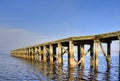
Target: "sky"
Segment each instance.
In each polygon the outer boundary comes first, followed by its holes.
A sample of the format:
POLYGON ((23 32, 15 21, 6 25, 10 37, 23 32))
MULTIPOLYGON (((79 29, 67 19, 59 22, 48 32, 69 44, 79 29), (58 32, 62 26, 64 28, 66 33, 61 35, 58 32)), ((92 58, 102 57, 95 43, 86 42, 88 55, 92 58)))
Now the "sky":
MULTIPOLYGON (((59 39, 64 38, 75 36, 91 35, 96 34, 111 32, 118 31, 120 30, 120 0, 0 0, 0 52, 3 53, 8 53, 13 49, 19 48, 36 44, 40 43, 59 39)), ((113 46, 116 47, 116 45, 113 46)))

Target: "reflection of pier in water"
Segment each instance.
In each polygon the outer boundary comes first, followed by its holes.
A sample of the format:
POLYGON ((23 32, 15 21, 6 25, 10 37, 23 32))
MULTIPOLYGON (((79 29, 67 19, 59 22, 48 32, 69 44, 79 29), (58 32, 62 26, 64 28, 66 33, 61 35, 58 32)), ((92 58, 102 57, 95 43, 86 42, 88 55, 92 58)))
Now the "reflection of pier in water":
MULTIPOLYGON (((72 73, 76 67, 81 67, 81 69, 84 68, 84 62, 87 60, 84 60, 85 56, 88 54, 90 54, 90 68, 94 70, 96 73, 98 70, 98 58, 99 50, 98 46, 100 46, 101 49, 105 58, 107 65, 107 69, 110 69, 111 64, 111 45, 112 41, 117 40, 119 40, 119 45, 120 47, 120 31, 118 31, 116 32, 108 33, 96 35, 91 36, 87 36, 73 37, 68 38, 54 41, 41 44, 31 46, 14 50, 11 51, 11 55, 14 56, 24 58, 31 60, 40 61, 38 62, 43 62, 43 65, 42 65, 39 67, 45 67, 46 69, 46 65, 44 65, 45 64, 49 62, 50 64, 49 70, 52 71, 50 70, 54 68, 51 67, 56 67, 58 75, 60 75, 64 73, 64 72, 61 71, 62 65, 64 61, 62 60, 64 59, 63 57, 66 53, 68 57, 68 64, 71 69, 69 73, 72 73), (75 56, 75 51, 74 53, 75 46, 77 49, 77 59, 73 56, 75 56), (104 49, 103 44, 103 43, 107 45, 107 50, 104 49), (89 48, 85 53, 85 50, 86 46, 88 48, 89 48), (53 66, 56 64, 57 64, 57 66, 53 66)), ((75 77, 70 77, 75 75, 72 74, 69 74, 68 79, 68 81, 75 77)), ((97 74, 92 75, 97 78, 97 74)), ((65 76, 60 76, 59 79, 60 79, 65 76)), ((120 53, 120 48, 119 47, 119 54, 120 53)), ((45 71, 44 74, 47 74, 45 71)), ((82 79, 82 75, 80 74, 81 75, 81 79, 82 79)), ((119 55, 119 59, 120 58, 120 54, 119 55)), ((118 60, 120 61, 120 59, 118 60)), ((44 68, 43 69, 44 72, 44 68)), ((53 72, 49 72, 51 73, 53 72)), ((54 69, 55 70, 55 68, 54 69)))
POLYGON ((48 63, 45 63, 32 60, 33 61, 29 60, 21 60, 28 63, 27 64, 29 63, 30 66, 32 66, 32 68, 34 71, 34 75, 36 75, 39 79, 41 81, 53 81, 51 80, 56 81, 103 81, 101 80, 106 81, 113 81, 110 79, 114 77, 111 76, 110 69, 112 68, 108 69, 110 68, 106 68, 103 72, 98 72, 94 71, 94 68, 89 67, 91 68, 87 69, 84 67, 80 67, 70 68, 63 65, 62 65, 58 67, 55 66, 59 66, 57 64, 53 65, 55 64, 52 65, 48 63), (102 77, 99 76, 102 74, 102 77))

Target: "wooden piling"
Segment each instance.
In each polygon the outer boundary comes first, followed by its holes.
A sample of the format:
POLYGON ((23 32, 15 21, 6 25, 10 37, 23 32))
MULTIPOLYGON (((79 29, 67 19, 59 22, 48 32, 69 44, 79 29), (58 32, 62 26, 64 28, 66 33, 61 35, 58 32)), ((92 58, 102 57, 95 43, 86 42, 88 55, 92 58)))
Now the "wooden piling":
POLYGON ((33 48, 31 48, 32 60, 34 59, 34 54, 33 51, 34 53, 33 48))
POLYGON ((70 65, 69 64, 70 68, 72 68, 74 67, 74 46, 72 41, 69 41, 69 59, 68 57, 69 61, 70 65))
POLYGON ((81 66, 84 67, 84 44, 81 44, 81 48, 80 46, 81 50, 81 60, 82 58, 81 62, 81 66))
POLYGON ((50 49, 50 63, 53 64, 53 47, 50 43, 50 47, 49 45, 50 49))
POLYGON ((28 48, 26 48, 26 53, 27 57, 26 58, 28 59, 29 52, 28 54, 28 48))
POLYGON ((93 49, 94 51, 94 45, 92 44, 94 43, 90 44, 90 67, 93 67, 94 63, 94 54, 93 49))
POLYGON ((68 72, 69 70, 68 76, 69 74, 69 77, 67 81, 74 81, 74 68, 69 68, 69 69, 68 72))
POLYGON ((32 55, 31 52, 31 48, 29 48, 29 59, 31 60, 32 55))
POLYGON ((107 65, 109 69, 110 67, 110 62, 111 50, 111 42, 108 42, 107 45, 107 65))
POLYGON ((120 35, 118 35, 119 47, 119 74, 120 72, 120 35))
POLYGON ((119 56, 120 54, 120 38, 119 40, 119 56))
POLYGON ((95 52, 95 66, 94 70, 97 71, 98 69, 98 41, 96 40, 94 40, 95 48, 94 46, 95 52))
POLYGON ((43 50, 41 46, 39 46, 39 61, 42 61, 43 59, 43 50))
POLYGON ((120 35, 118 36, 119 46, 119 56, 120 54, 120 35))
POLYGON ((56 57, 56 46, 53 46, 53 62, 55 62, 57 58, 56 57))
POLYGON ((35 47, 33 47, 33 60, 35 60, 35 47))
POLYGON ((46 46, 44 44, 43 49, 43 61, 46 62, 47 60, 47 59, 46 52, 47 54, 46 50, 46 46))
MULTIPOLYGON (((77 49, 78 55, 78 62, 81 58, 81 54, 79 53, 81 52, 80 49, 81 51, 80 46, 81 45, 77 45, 77 49)), ((80 64, 79 63, 79 65, 80 65, 80 64)))
POLYGON ((58 44, 58 64, 61 65, 62 63, 62 49, 60 41, 58 44))

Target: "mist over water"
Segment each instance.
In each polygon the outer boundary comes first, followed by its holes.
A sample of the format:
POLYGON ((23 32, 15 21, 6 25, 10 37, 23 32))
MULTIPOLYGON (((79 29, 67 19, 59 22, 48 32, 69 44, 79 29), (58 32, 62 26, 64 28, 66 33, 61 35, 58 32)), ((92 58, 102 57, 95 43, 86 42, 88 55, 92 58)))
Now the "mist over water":
POLYGON ((73 68, 75 69, 70 69, 68 68, 67 61, 64 62, 62 66, 58 66, 57 63, 53 65, 51 65, 48 63, 46 63, 46 64, 42 62, 32 61, 26 59, 11 57, 10 55, 6 54, 0 54, 0 81, 118 81, 120 80, 119 77, 120 73, 119 66, 119 58, 117 54, 111 56, 111 68, 109 69, 107 69, 107 67, 105 59, 103 56, 99 56, 99 61, 98 72, 94 72, 94 69, 90 68, 89 56, 85 57, 85 64, 84 68, 79 67, 73 68))

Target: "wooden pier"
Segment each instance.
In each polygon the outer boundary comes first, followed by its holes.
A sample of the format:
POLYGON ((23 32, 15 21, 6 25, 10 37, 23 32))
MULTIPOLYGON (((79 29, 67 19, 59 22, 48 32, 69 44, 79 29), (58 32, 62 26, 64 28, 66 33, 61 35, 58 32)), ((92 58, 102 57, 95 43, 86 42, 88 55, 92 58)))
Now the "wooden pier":
MULTIPOLYGON (((119 55, 120 53, 120 31, 116 31, 118 32, 113 32, 109 33, 94 35, 90 36, 86 36, 72 37, 59 40, 48 42, 42 44, 32 45, 34 46, 29 46, 27 47, 14 50, 11 51, 11 55, 14 56, 28 59, 33 60, 41 61, 46 62, 50 62, 50 64, 54 64, 55 61, 56 63, 57 61, 58 65, 62 65, 63 61, 63 56, 64 54, 68 54, 68 64, 70 68, 73 68, 77 66, 81 66, 84 67, 84 57, 88 54, 90 54, 90 67, 94 67, 96 71, 98 68, 98 59, 99 49, 98 47, 99 45, 103 53, 107 63, 108 68, 110 68, 110 64, 111 58, 110 60, 111 54, 111 45, 112 41, 117 40, 119 40, 119 55), (78 59, 76 60, 74 56, 74 49, 75 45, 77 48, 77 55, 78 59), (102 44, 103 43, 107 44, 107 53, 105 50, 102 44), (87 52, 85 52, 85 45, 89 45, 90 48, 89 48, 87 52)), ((119 57, 120 59, 120 54, 119 57)))

